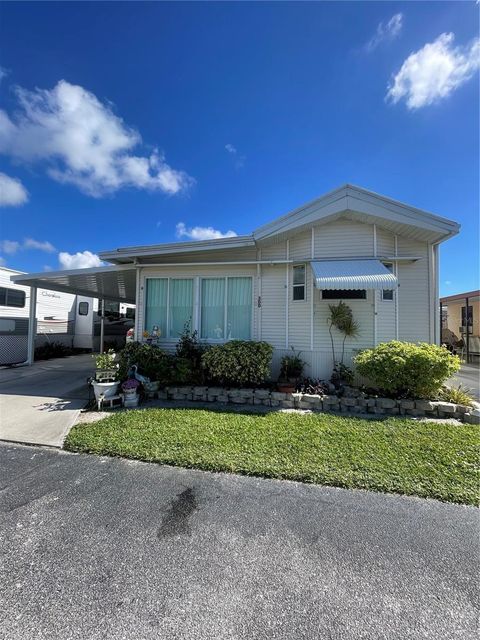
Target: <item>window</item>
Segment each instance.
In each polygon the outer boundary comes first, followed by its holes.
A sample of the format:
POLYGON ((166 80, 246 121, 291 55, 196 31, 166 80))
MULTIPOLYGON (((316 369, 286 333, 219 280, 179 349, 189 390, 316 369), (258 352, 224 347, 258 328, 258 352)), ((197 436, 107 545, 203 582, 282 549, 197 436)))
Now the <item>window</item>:
POLYGON ((366 290, 322 290, 322 299, 366 299, 366 290))
POLYGON ((192 327, 193 309, 193 279, 147 278, 146 285, 145 328, 151 334, 154 327, 158 328, 160 338, 169 338, 178 339, 187 323, 192 327))
POLYGON ((293 268, 293 301, 301 301, 305 300, 305 294, 306 272, 305 265, 295 265, 293 268))
POLYGON ((83 302, 79 302, 78 309, 78 314, 82 316, 84 316, 88 315, 89 309, 89 303, 85 301, 81 301, 83 302))
MULTIPOLYGON (((389 290, 385 289, 383 290, 382 291, 382 300, 385 301, 393 301, 394 297, 394 293, 393 290, 389 290)), ((393 264, 391 263, 384 263, 384 265, 389 271, 393 273, 393 264)))
POLYGON ((12 289, 4 287, 0 287, 0 306, 6 306, 20 308, 25 308, 25 292, 21 290, 16 289, 12 289))
POLYGON ((465 334, 465 328, 468 324, 468 333, 471 334, 473 327, 473 306, 468 305, 468 312, 466 306, 461 306, 461 323, 460 332, 465 334))
POLYGON ((229 340, 234 339, 247 340, 251 339, 252 297, 252 279, 248 277, 229 277, 225 278, 204 278, 201 282, 201 328, 200 335, 202 339, 211 340, 229 340))

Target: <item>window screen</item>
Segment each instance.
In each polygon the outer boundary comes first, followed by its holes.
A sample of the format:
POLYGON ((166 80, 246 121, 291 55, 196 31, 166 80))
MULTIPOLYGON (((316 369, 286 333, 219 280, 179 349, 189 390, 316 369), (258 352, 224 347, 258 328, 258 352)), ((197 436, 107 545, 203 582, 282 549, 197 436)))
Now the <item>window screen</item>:
POLYGON ((20 308, 25 308, 25 292, 21 290, 0 287, 0 306, 6 306, 20 308))
POLYGON ((366 290, 322 290, 322 299, 366 299, 366 290))
POLYGON ((89 303, 85 301, 81 301, 83 302, 79 302, 78 309, 78 314, 82 316, 84 316, 88 315, 89 309, 89 303))

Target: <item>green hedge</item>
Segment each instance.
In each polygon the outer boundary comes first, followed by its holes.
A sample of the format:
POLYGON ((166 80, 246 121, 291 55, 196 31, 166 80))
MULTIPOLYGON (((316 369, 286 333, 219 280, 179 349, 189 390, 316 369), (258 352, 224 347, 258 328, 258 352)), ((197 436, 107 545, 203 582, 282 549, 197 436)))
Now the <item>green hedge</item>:
POLYGON ((458 357, 451 354, 446 348, 426 343, 417 344, 397 341, 392 341, 387 343, 383 343, 374 348, 366 350, 357 355, 354 361, 358 373, 366 378, 380 390, 396 397, 420 398, 424 397, 431 398, 437 393, 444 382, 460 368, 460 361, 458 357))
POLYGON ((224 344, 211 347, 202 355, 202 363, 208 380, 227 386, 256 386, 265 382, 270 374, 270 365, 273 351, 273 347, 265 342, 233 340, 224 344))

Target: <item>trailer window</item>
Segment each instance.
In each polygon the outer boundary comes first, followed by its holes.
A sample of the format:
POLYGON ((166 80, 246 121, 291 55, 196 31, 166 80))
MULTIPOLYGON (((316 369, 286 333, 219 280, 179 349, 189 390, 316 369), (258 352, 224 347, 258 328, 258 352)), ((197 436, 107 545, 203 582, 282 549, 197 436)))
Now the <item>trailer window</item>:
POLYGON ((19 308, 25 308, 25 292, 21 290, 7 288, 5 287, 0 287, 0 306, 14 307, 19 308))
POLYGON ((81 301, 83 302, 79 302, 78 309, 78 314, 82 316, 84 316, 88 315, 89 309, 89 303, 85 301, 81 301))

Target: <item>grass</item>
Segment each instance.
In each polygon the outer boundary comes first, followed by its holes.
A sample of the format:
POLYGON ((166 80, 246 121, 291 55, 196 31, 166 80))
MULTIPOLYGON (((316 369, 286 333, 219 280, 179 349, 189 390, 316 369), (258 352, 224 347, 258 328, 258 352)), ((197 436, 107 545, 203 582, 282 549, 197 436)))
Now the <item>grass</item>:
POLYGON ((406 419, 369 420, 324 414, 312 415, 299 415, 283 413, 243 414, 226 411, 212 411, 192 409, 146 409, 117 413, 95 423, 75 426, 69 433, 65 445, 68 450, 124 457, 204 470, 229 472, 337 486, 398 493, 468 504, 478 504, 478 475, 479 427, 471 425, 422 422, 406 419))

